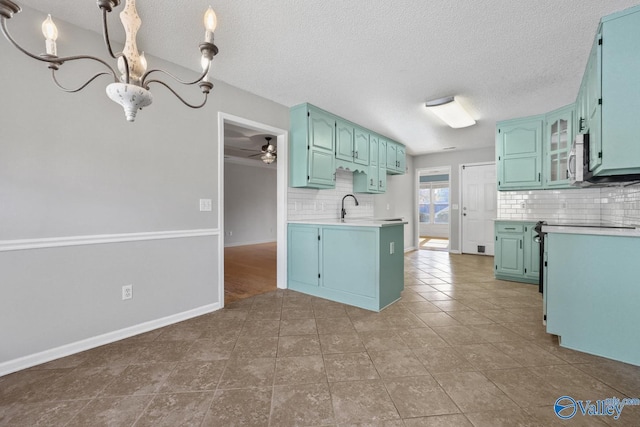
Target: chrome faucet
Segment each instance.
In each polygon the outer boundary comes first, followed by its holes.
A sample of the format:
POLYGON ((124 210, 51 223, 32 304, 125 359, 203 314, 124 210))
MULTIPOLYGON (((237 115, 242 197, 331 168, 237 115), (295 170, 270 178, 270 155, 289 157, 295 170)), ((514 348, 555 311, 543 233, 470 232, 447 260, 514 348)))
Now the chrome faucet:
POLYGON ((348 194, 344 196, 342 200, 341 213, 341 220, 345 220, 344 219, 346 215, 346 211, 344 207, 344 202, 347 197, 351 197, 354 199, 356 207, 357 206, 359 206, 359 203, 355 196, 352 194, 348 194))

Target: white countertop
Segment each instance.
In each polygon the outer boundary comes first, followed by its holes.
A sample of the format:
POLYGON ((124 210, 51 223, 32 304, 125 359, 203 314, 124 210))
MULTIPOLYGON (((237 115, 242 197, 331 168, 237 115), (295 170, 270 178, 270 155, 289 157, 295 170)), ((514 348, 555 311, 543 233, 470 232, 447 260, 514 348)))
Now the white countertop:
POLYGON ((598 227, 565 226, 563 225, 543 225, 542 231, 548 233, 580 234, 589 235, 619 236, 622 237, 640 237, 640 229, 636 228, 620 228, 598 227))
POLYGON ((350 219, 346 218, 344 220, 338 219, 320 219, 298 220, 291 220, 287 222, 290 224, 300 224, 323 225, 351 226, 368 227, 384 227, 409 224, 404 219, 396 220, 392 220, 365 218, 354 218, 350 219))

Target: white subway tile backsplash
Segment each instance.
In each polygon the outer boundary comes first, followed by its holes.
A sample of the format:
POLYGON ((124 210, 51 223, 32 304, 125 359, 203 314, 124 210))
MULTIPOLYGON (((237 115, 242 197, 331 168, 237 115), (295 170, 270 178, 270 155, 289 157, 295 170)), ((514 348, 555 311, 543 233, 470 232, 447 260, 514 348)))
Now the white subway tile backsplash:
POLYGON ((551 221, 555 220, 566 222, 574 221, 578 222, 585 221, 601 222, 622 225, 640 225, 640 185, 625 187, 614 187, 560 190, 541 190, 498 192, 498 219, 546 220, 551 221))
POLYGON ((345 206, 348 218, 373 218, 373 195, 369 194, 353 193, 353 173, 339 168, 336 172, 336 184, 335 189, 318 190, 301 188, 288 188, 288 220, 336 219, 340 217, 341 201, 346 194, 354 194, 358 200, 360 206, 355 206, 353 199, 349 198, 345 200, 345 206))

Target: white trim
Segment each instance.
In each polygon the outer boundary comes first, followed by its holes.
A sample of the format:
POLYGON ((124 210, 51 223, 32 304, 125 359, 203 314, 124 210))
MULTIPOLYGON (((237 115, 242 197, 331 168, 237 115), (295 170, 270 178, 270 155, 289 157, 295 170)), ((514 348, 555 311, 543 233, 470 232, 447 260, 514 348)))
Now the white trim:
POLYGON ((252 241, 238 242, 225 244, 224 248, 231 247, 236 247, 241 246, 254 245, 278 242, 275 240, 271 239, 267 239, 265 240, 258 240, 252 241))
MULTIPOLYGON (((448 187, 450 190, 452 181, 451 172, 451 166, 441 166, 439 167, 417 168, 415 169, 414 208, 414 243, 419 249, 420 245, 420 226, 419 203, 420 174, 429 172, 433 174, 446 174, 449 176, 448 187)), ((447 224, 448 232, 447 238, 449 239, 449 243, 447 251, 453 253, 451 250, 451 218, 447 224)), ((451 207, 454 204, 450 197, 449 203, 450 205, 450 211, 452 214, 453 210, 451 207)))
POLYGON ((407 247, 404 249, 404 253, 412 252, 413 251, 417 250, 415 246, 411 246, 413 247, 407 247))
POLYGON ((57 359, 84 351, 150 331, 186 320, 212 312, 221 308, 219 303, 215 303, 206 305, 186 311, 121 329, 54 348, 5 362, 0 363, 0 377, 15 372, 57 359))
MULTIPOLYGON (((287 288, 287 204, 288 182, 288 130, 277 128, 244 118, 219 111, 218 118, 218 213, 219 222, 218 227, 221 231, 224 227, 224 126, 226 122, 239 126, 272 134, 277 136, 278 157, 276 162, 277 168, 277 218, 276 222, 277 256, 277 287, 283 289, 287 288)), ((224 307, 224 233, 221 233, 218 250, 219 280, 219 300, 224 307)))
POLYGON ((32 239, 6 240, 0 241, 0 252, 10 251, 40 249, 45 248, 73 246, 140 241, 211 236, 220 235, 220 229, 195 229, 193 230, 181 230, 150 232, 112 234, 98 235, 72 236, 32 239))

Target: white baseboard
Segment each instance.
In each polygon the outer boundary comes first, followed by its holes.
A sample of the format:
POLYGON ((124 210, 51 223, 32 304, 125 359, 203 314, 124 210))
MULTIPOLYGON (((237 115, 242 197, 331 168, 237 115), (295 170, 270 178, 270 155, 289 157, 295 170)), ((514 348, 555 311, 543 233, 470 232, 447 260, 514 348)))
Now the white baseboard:
POLYGON ((410 246, 412 247, 405 247, 404 249, 404 253, 406 253, 417 250, 418 249, 414 246, 410 246))
POLYGON ((451 250, 450 248, 449 253, 454 254, 461 254, 461 251, 457 250, 451 250))
POLYGON ((220 303, 213 303, 183 312, 150 321, 79 341, 9 361, 0 363, 0 377, 21 370, 42 364, 59 358, 64 357, 127 338, 143 333, 186 320, 221 309, 220 303))
POLYGON ((264 240, 248 241, 244 242, 228 243, 226 241, 224 247, 234 247, 252 245, 262 244, 269 243, 276 243, 276 239, 266 239, 268 240, 264 240))

